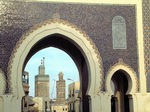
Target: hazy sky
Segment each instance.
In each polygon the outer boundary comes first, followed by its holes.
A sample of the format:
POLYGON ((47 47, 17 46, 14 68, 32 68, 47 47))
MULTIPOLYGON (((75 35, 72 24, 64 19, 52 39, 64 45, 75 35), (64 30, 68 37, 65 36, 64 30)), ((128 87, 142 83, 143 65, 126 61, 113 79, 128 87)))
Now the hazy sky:
POLYGON ((75 64, 69 55, 63 51, 59 49, 52 47, 48 47, 50 48, 46 48, 42 50, 41 50, 31 57, 31 58, 28 62, 25 68, 25 71, 29 72, 29 78, 30 91, 29 95, 32 96, 34 96, 34 78, 38 73, 38 67, 39 67, 41 63, 41 58, 42 60, 44 56, 45 58, 45 73, 49 75, 50 77, 50 97, 52 98, 56 98, 56 84, 55 80, 58 80, 58 74, 61 72, 63 72, 64 76, 64 78, 66 81, 66 99, 68 95, 68 88, 67 88, 69 83, 72 83, 72 81, 67 80, 67 78, 71 78, 72 79, 76 82, 77 81, 79 81, 79 74, 77 68, 75 64))

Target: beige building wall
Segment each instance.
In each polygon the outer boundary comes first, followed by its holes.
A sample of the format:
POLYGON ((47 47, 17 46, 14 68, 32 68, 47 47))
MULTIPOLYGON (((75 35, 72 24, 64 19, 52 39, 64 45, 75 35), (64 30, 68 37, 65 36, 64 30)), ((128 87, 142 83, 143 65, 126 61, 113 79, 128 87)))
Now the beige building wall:
POLYGON ((4 109, 3 99, 0 95, 0 105, 1 103, 0 108, 0 112, 3 112, 4 111, 3 107, 4 109))
POLYGON ((38 112, 50 112, 49 107, 51 105, 47 104, 49 103, 49 99, 48 98, 40 97, 34 97, 33 100, 35 103, 34 108, 38 110, 38 112))
POLYGON ((44 98, 40 97, 34 97, 33 100, 35 103, 34 107, 38 108, 38 111, 41 112, 45 112, 44 98))
POLYGON ((51 112, 68 112, 68 106, 69 105, 65 104, 58 105, 60 104, 56 105, 52 105, 51 108, 51 112))
POLYGON ((78 97, 79 95, 80 86, 80 82, 74 82, 68 85, 68 102, 69 112, 79 112, 79 108, 80 102, 78 97))

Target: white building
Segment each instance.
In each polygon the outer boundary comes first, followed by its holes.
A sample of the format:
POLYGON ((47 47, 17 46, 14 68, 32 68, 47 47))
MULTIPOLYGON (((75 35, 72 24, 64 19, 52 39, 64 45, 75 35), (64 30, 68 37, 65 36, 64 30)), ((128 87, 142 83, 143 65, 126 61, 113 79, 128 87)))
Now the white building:
POLYGON ((80 82, 74 82, 68 85, 68 100, 69 112, 79 112, 79 111, 80 107, 79 109, 80 105, 80 101, 78 97, 79 95, 80 86, 80 82))

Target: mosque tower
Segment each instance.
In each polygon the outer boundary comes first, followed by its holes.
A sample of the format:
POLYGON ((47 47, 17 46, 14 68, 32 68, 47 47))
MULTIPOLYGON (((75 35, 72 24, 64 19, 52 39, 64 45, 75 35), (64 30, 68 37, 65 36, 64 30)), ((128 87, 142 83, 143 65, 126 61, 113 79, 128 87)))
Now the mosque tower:
POLYGON ((62 104, 64 103, 65 99, 65 80, 63 79, 63 75, 65 75, 61 72, 57 75, 59 76, 59 80, 56 82, 57 96, 57 101, 56 99, 57 103, 62 104))
POLYGON ((38 69, 38 75, 35 76, 35 97, 46 97, 50 98, 49 93, 49 88, 50 90, 49 85, 49 75, 46 75, 45 72, 45 65, 44 64, 45 58, 43 57, 42 61, 41 59, 41 64, 38 69))

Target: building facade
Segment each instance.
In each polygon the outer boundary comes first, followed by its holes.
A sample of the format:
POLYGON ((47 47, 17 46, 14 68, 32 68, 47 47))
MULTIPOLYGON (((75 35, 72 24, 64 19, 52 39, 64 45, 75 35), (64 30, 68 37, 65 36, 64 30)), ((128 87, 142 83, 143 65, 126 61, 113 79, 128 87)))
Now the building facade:
POLYGON ((25 71, 24 71, 22 75, 22 82, 25 94, 25 96, 23 96, 22 101, 22 112, 28 112, 29 108, 29 73, 25 71))
POLYGON ((82 109, 79 107, 81 107, 80 103, 80 99, 77 97, 79 97, 80 83, 81 82, 74 82, 68 85, 68 102, 69 112, 80 112, 82 111, 78 111, 82 109))
POLYGON ((22 75, 22 83, 24 90, 25 96, 22 97, 22 110, 21 108, 22 112, 37 112, 37 110, 38 109, 34 108, 35 102, 34 102, 32 97, 29 96, 29 86, 30 88, 29 83, 29 72, 24 71, 22 75))
POLYGON ((67 102, 62 104, 59 104, 55 102, 51 104, 51 112, 68 112, 68 106, 67 102))
POLYGON ((59 48, 63 50, 70 55, 76 64, 79 71, 80 83, 80 91, 79 96, 81 99, 81 112, 115 112, 113 111, 123 112, 127 111, 134 112, 150 112, 150 93, 148 92, 149 85, 148 81, 149 73, 149 19, 150 15, 149 4, 150 6, 149 0, 93 0, 70 0, 69 2, 66 0, 42 0, 8 0, 6 1, 0 1, 0 69, 0 112, 21 112, 21 101, 23 96, 25 95, 22 84, 22 73, 27 62, 35 53, 44 48, 52 46, 59 48))

